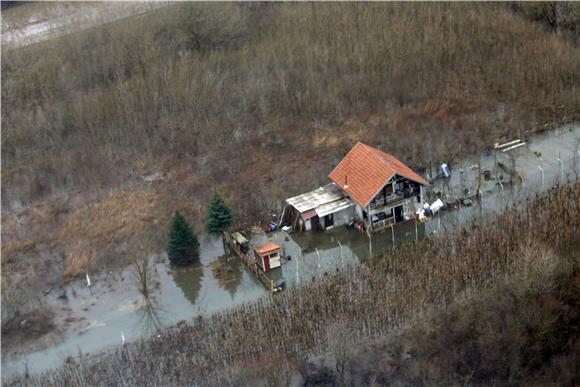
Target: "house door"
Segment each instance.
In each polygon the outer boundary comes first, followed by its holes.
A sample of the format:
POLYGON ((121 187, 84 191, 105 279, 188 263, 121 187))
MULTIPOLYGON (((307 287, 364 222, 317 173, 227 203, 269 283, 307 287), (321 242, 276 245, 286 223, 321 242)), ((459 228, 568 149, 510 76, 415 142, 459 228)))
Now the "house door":
POLYGON ((404 220, 403 211, 403 206, 399 206, 394 208, 395 216, 395 222, 398 223, 403 221, 404 220))
POLYGON ((264 264, 264 272, 269 272, 270 270, 270 258, 267 254, 267 256, 264 256, 263 260, 264 264))
POLYGON ((319 230, 320 228, 320 220, 318 216, 315 216, 311 218, 311 226, 312 230, 319 230))

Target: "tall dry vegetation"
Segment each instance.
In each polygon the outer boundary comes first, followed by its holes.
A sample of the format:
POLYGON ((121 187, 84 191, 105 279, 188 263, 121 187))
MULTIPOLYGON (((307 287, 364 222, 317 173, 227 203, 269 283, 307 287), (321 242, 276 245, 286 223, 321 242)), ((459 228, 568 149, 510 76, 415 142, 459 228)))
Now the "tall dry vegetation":
POLYGON ((280 385, 289 381, 291 369, 296 367, 307 357, 336 344, 332 333, 341 332, 343 343, 354 343, 366 339, 381 337, 435 311, 445 309, 455 301, 467 298, 508 278, 513 271, 530 279, 531 268, 549 268, 544 260, 541 266, 530 264, 529 248, 541 240, 544 249, 560 252, 578 245, 580 232, 580 183, 550 190, 546 195, 529 200, 524 204, 487 222, 480 222, 442 237, 437 237, 398 250, 393 254, 363 266, 344 268, 317 281, 273 297, 268 297, 204 318, 197 318, 194 323, 163 332, 160 338, 144 340, 92 357, 80 359, 80 363, 70 364, 28 380, 16 380, 12 384, 52 385, 121 384, 133 385, 150 384, 179 384, 224 385, 253 383, 250 378, 255 377, 267 384, 280 385))
POLYGON ((524 267, 516 269, 513 277, 484 292, 475 299, 456 304, 441 313, 413 323, 411 327, 377 339, 350 345, 344 343, 343 335, 333 337, 339 344, 329 343, 325 356, 311 359, 300 368, 304 385, 364 386, 369 385, 409 385, 418 386, 441 385, 505 385, 509 386, 530 385, 577 385, 580 381, 580 276, 580 255, 575 248, 555 254, 539 242, 533 242, 520 255, 524 267))
MULTIPOLYGON (((491 141, 498 135, 542 127, 546 123, 579 117, 580 49, 543 31, 541 27, 511 13, 506 7, 490 4, 231 4, 189 3, 158 10, 153 15, 134 18, 24 49, 2 51, 3 205, 16 200, 26 203, 64 189, 94 190, 130 180, 147 168, 169 168, 186 158, 211 185, 225 185, 228 195, 256 193, 255 185, 242 182, 243 178, 283 184, 279 192, 263 189, 255 196, 282 198, 286 189, 297 192, 317 181, 357 139, 386 146, 414 165, 422 165, 426 160, 447 158, 491 141), (311 165, 313 170, 288 179, 289 172, 295 170, 294 159, 311 165), (273 176, 272 168, 285 178, 273 176)), ((233 204, 244 208, 241 198, 233 204)))

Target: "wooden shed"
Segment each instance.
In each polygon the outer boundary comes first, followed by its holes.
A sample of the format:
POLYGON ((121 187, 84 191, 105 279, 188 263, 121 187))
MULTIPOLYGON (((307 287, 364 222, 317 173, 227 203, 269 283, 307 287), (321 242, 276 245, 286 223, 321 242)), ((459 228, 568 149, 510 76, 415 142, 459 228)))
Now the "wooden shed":
POLYGON ((254 253, 257 264, 261 267, 264 272, 267 272, 273 269, 281 266, 281 257, 282 249, 279 245, 269 242, 254 249, 254 253))

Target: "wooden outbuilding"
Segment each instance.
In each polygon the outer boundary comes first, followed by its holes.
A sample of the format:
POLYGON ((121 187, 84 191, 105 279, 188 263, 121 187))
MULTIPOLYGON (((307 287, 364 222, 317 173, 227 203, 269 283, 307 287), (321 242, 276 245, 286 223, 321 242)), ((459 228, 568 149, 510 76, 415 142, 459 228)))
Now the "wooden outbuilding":
POLYGON ((268 272, 273 269, 281 266, 281 259, 282 249, 279 245, 269 242, 254 249, 254 253, 256 262, 262 269, 264 272, 268 272))
POLYGON ((287 204, 282 219, 282 225, 288 225, 293 227, 294 229, 307 231, 314 230, 324 230, 347 224, 354 220, 355 214, 354 204, 342 191, 336 184, 331 183, 309 192, 286 199, 287 204))

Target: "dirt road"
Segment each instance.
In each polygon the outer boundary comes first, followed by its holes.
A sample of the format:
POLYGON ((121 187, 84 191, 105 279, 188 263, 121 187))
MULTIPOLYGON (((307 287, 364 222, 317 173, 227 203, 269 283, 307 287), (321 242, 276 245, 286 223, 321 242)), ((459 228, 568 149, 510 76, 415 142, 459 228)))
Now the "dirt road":
POLYGON ((25 46, 118 20, 152 11, 171 4, 167 2, 93 2, 63 3, 28 3, 8 9, 2 12, 2 46, 9 49, 25 46))

